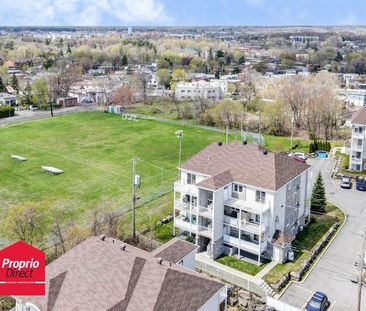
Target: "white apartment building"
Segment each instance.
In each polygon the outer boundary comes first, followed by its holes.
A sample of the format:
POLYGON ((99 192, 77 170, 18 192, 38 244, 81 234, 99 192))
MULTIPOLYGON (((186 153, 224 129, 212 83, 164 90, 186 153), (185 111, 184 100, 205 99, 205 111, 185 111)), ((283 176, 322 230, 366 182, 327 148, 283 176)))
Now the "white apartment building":
POLYGON ((349 106, 354 107, 361 107, 365 106, 366 102, 366 89, 338 89, 337 92, 337 96, 349 106))
MULTIPOLYGON (((220 100, 224 98, 225 91, 223 87, 224 83, 211 82, 201 81, 193 82, 189 83, 185 82, 179 82, 176 87, 175 91, 175 95, 178 100, 199 100, 197 99, 214 100, 212 101, 220 100)), ((226 90, 227 88, 227 81, 226 83, 226 90)))
POLYGON ((366 170, 366 107, 363 107, 357 111, 353 117, 351 122, 352 128, 351 148, 350 155, 350 169, 359 171, 366 170))
POLYGON ((309 165, 295 161, 284 153, 272 153, 257 145, 236 141, 229 144, 213 143, 180 166, 180 178, 174 185, 174 224, 175 234, 191 235, 202 251, 207 251, 211 258, 215 259, 223 253, 240 257, 246 257, 260 261, 261 256, 269 258, 278 262, 284 262, 287 258, 291 243, 297 234, 307 223, 310 213, 309 201, 310 191, 309 165))

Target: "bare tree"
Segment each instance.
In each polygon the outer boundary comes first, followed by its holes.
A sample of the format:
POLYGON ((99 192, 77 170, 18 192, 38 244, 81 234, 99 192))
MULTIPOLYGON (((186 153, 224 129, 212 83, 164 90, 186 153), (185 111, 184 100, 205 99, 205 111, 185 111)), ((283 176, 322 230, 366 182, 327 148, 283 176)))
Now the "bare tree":
POLYGON ((131 87, 127 85, 123 85, 115 90, 112 97, 112 103, 118 105, 124 105, 128 106, 128 105, 132 104, 133 100, 133 93, 131 87))
POLYGON ((107 229, 107 235, 111 237, 115 237, 117 236, 117 232, 118 216, 117 212, 105 212, 103 216, 103 223, 106 225, 107 229))
POLYGON ((135 87, 141 92, 143 98, 143 102, 145 105, 147 98, 147 86, 150 79, 150 75, 147 73, 143 72, 139 72, 135 74, 135 80, 137 84, 135 87))

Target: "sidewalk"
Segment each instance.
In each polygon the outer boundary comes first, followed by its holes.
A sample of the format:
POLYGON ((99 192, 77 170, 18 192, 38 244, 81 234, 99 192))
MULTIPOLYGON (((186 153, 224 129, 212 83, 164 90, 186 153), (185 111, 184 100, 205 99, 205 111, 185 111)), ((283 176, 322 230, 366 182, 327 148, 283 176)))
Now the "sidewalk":
POLYGON ((277 262, 273 261, 271 261, 268 265, 263 268, 259 273, 254 276, 257 278, 258 278, 262 279, 264 276, 266 274, 273 268, 277 265, 277 262))

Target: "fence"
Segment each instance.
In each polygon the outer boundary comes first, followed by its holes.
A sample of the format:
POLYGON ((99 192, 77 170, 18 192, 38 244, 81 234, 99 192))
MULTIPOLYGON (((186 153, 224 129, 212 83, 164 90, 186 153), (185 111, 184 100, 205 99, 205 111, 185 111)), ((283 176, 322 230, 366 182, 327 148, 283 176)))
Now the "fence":
POLYGON ((243 277, 238 273, 233 273, 221 268, 216 264, 200 260, 199 256, 196 256, 196 269, 200 270, 214 277, 222 280, 226 282, 242 288, 249 291, 256 293, 260 296, 265 297, 267 294, 265 290, 252 280, 248 278, 243 277))
POLYGON ((268 296, 266 300, 268 306, 275 308, 278 311, 300 311, 300 309, 292 306, 288 304, 271 297, 268 296))

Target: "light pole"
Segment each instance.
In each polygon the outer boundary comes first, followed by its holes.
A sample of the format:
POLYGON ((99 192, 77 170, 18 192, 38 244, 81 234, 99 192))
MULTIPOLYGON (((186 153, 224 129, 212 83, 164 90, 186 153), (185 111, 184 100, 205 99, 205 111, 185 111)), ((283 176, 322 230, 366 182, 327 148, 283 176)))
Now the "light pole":
POLYGON ((139 188, 141 183, 141 179, 139 175, 136 175, 136 164, 137 158, 134 156, 132 160, 133 165, 132 180, 132 237, 134 242, 136 239, 136 217, 135 213, 136 207, 136 201, 140 198, 136 196, 136 187, 138 187, 139 188))
POLYGON ((293 111, 292 110, 291 123, 291 151, 293 147, 293 138, 294 124, 295 116, 293 111))
POLYGON ((177 138, 179 139, 179 159, 178 166, 182 165, 181 164, 181 152, 182 142, 183 134, 183 130, 178 130, 177 132, 176 130, 176 134, 175 132, 177 138))

